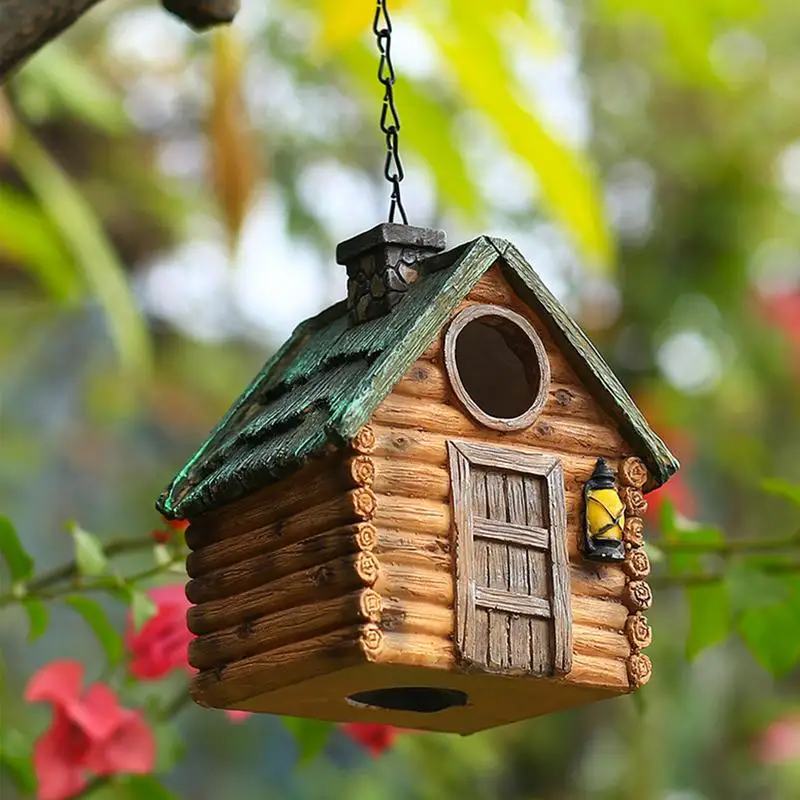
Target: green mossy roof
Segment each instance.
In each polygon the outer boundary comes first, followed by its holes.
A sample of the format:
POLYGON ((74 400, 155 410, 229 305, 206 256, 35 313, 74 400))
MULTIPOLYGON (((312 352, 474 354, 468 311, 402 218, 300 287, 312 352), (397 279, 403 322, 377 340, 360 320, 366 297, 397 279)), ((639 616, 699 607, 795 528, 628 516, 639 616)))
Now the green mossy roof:
POLYGON ((645 461, 660 486, 678 469, 679 464, 651 428, 592 344, 513 246, 503 240, 482 237, 424 261, 423 273, 390 314, 355 326, 350 325, 345 302, 338 303, 298 326, 289 340, 277 351, 158 500, 157 507, 168 518, 192 518, 282 478, 325 449, 349 441, 443 327, 459 303, 481 277, 499 258, 504 274, 520 297, 541 317, 572 364, 645 461))

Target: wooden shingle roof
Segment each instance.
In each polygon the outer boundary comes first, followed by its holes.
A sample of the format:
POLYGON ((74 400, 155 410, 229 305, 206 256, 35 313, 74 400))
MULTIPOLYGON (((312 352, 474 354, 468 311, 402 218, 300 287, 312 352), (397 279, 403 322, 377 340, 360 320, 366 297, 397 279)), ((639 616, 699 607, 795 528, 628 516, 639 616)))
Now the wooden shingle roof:
POLYGON ((645 462, 659 486, 678 470, 678 462, 650 426, 596 349, 518 251, 505 240, 481 237, 473 241, 422 261, 422 273, 402 301, 387 315, 355 326, 350 323, 345 302, 338 303, 298 326, 289 340, 274 355, 160 497, 156 507, 168 518, 192 518, 287 476, 330 445, 338 446, 350 440, 447 322, 457 306, 486 271, 498 262, 515 291, 541 318, 575 369, 645 462))

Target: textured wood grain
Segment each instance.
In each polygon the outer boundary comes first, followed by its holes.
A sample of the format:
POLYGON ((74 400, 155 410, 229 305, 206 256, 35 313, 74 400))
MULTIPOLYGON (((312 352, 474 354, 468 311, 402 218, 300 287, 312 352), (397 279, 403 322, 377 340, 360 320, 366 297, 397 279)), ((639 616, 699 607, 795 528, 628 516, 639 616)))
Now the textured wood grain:
POLYGON ((377 493, 444 501, 448 498, 450 490, 450 478, 447 470, 440 466, 407 460, 382 457, 371 457, 376 471, 372 487, 377 493))
POLYGON ((573 632, 574 652, 579 654, 600 657, 626 659, 631 653, 631 648, 628 638, 620 632, 592 626, 574 625, 573 632))
POLYGON ((557 675, 569 672, 571 665, 572 642, 571 593, 566 546, 567 526, 565 507, 563 470, 559 462, 547 473, 548 507, 551 541, 552 592, 555 640, 554 670, 557 675))
POLYGON ((361 608, 361 590, 346 595, 320 600, 312 598, 310 602, 253 619, 235 626, 229 627, 196 637, 189 645, 189 664, 195 668, 208 669, 216 665, 223 665, 259 653, 266 653, 271 650, 366 621, 361 608))
POLYGON ((397 495, 377 495, 377 508, 371 522, 378 528, 395 528, 425 534, 446 536, 450 532, 452 518, 449 504, 417 498, 408 498, 397 495))
POLYGON ((570 569, 570 580, 573 595, 581 595, 598 598, 607 598, 621 600, 626 587, 626 577, 619 567, 608 565, 600 565, 589 567, 581 567, 573 565, 570 569))
POLYGON ((198 672, 190 681, 190 691, 194 699, 202 705, 229 708, 251 697, 285 686, 361 662, 363 658, 359 646, 360 626, 325 633, 314 638, 291 643, 267 653, 250 656, 224 666, 198 672))
POLYGON ((498 645, 497 655, 498 663, 502 660, 505 667, 505 655, 500 655, 500 649, 507 650, 508 634, 507 624, 509 614, 552 618, 552 604, 547 600, 539 597, 514 595, 507 591, 491 587, 476 587, 475 596, 475 602, 478 607, 499 612, 503 624, 496 626, 503 631, 503 637, 498 645))
POLYGON ((618 631, 623 630, 629 613, 628 609, 620 602, 613 599, 607 599, 574 594, 571 600, 573 620, 573 624, 592 625, 618 631))
POLYGON ((312 506, 325 502, 354 486, 345 461, 340 453, 331 456, 314 460, 292 475, 277 484, 273 484, 193 520, 186 536, 186 543, 192 550, 242 534, 292 516, 312 506))
POLYGON ((390 632, 410 634, 424 634, 444 638, 452 637, 454 629, 455 619, 454 608, 435 603, 415 601, 393 596, 383 596, 382 601, 381 626, 384 632, 390 632))
POLYGON ((652 642, 652 630, 646 618, 640 613, 635 613, 627 618, 625 625, 625 631, 629 641, 632 651, 637 652, 648 647, 652 642))
MULTIPOLYGON (((543 412, 532 426, 515 433, 514 439, 520 443, 537 449, 588 456, 613 458, 626 451, 626 444, 615 429, 577 419, 569 419, 543 412)), ((457 438, 473 436, 485 440, 508 441, 507 435, 497 431, 490 431, 473 422, 458 409, 443 404, 399 394, 390 394, 376 410, 373 417, 374 424, 391 428, 410 428, 457 438)))
POLYGON ((452 640, 446 637, 423 635, 416 633, 412 635, 392 632, 384 632, 380 652, 376 654, 373 660, 379 664, 393 663, 439 670, 449 670, 454 667, 455 659, 452 640))
POLYGON ((358 561, 365 553, 350 555, 288 575, 284 577, 241 593, 232 598, 224 598, 203 603, 190 608, 187 614, 187 623, 191 631, 198 635, 247 622, 255 618, 303 604, 314 597, 319 601, 352 591, 364 585, 357 571, 358 561))
POLYGON ((362 549, 367 522, 337 528, 293 543, 274 551, 263 553, 207 573, 188 582, 186 592, 188 599, 196 604, 235 595, 286 576, 294 572, 327 562, 362 549))
POLYGON ((591 686, 605 687, 625 691, 629 689, 627 662, 618 658, 611 658, 588 655, 581 653, 574 653, 571 670, 567 677, 570 682, 591 686))
POLYGON ((425 602, 450 607, 454 601, 455 590, 452 572, 448 569, 423 569, 418 565, 394 564, 378 557, 380 565, 380 572, 373 588, 383 596, 425 602))
POLYGON ((433 536, 410 531, 405 531, 394 528, 381 528, 376 544, 375 553, 379 560, 386 563, 401 564, 408 566, 419 566, 424 569, 434 568, 444 570, 451 570, 454 561, 450 536, 433 536))
POLYGON ((187 571, 190 577, 196 578, 217 569, 229 566, 264 553, 274 551, 286 545, 344 525, 357 523, 370 518, 370 509, 375 509, 375 497, 370 490, 360 488, 344 492, 320 504, 309 503, 305 509, 286 518, 255 527, 246 535, 214 542, 189 554, 187 561, 187 571))
MULTIPOLYGON (((507 547, 505 543, 489 540, 487 544, 488 572, 488 581, 485 588, 480 586, 476 588, 475 606, 489 608, 489 666, 505 670, 510 667, 509 636, 510 612, 497 603, 497 599, 506 596, 511 603, 515 598, 509 598, 509 573, 507 547), (481 596, 493 590, 500 590, 493 594, 495 601, 488 603, 480 603, 481 596)), ((507 520, 503 475, 487 469, 483 476, 486 484, 487 500, 487 515, 489 519, 507 520)), ((477 471, 473 466, 473 473, 477 471)))
POLYGON ((630 685, 635 688, 640 688, 650 681, 652 673, 652 663, 648 656, 642 653, 635 653, 630 656, 626 663, 630 685))

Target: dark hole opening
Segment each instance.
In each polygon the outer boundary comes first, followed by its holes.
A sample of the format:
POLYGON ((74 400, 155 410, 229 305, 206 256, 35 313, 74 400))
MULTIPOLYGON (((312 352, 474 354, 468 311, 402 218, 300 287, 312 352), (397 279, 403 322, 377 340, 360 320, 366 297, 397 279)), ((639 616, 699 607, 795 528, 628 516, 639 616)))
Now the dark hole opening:
POLYGON ((447 708, 466 705, 468 698, 467 694, 458 690, 430 687, 390 687, 386 688, 359 692, 349 696, 346 700, 355 705, 388 710, 411 711, 421 713, 432 713, 441 711, 447 708))
POLYGON ((541 382, 541 375, 536 349, 526 333, 513 323, 503 318, 487 316, 469 322, 458 335, 455 348, 456 366, 463 385, 471 399, 485 414, 500 419, 512 419, 524 414, 535 402, 541 382))

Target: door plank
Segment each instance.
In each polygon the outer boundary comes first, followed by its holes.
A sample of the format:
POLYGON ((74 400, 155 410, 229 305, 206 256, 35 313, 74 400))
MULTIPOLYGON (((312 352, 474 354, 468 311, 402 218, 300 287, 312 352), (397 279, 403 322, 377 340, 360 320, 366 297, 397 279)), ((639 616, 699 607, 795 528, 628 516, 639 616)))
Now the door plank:
MULTIPOLYGON (((489 653, 489 611, 475 605, 474 610, 475 621, 473 646, 467 653, 468 657, 477 664, 484 666, 488 665, 489 653)), ((473 596, 478 586, 487 586, 489 577, 488 550, 488 542, 479 540, 473 540, 474 568, 474 584, 472 588, 473 596)), ((472 516, 488 516, 488 509, 485 476, 483 470, 473 468, 471 481, 472 507, 472 516)), ((472 599, 474 604, 474 595, 472 599)))
MULTIPOLYGON (((489 664, 503 669, 510 666, 509 626, 510 620, 509 614, 500 609, 489 611, 489 664)), ((500 590, 507 593, 509 589, 509 560, 507 543, 494 541, 488 544, 489 564, 489 575, 488 588, 500 590)), ((485 476, 487 491, 487 518, 501 522, 507 522, 506 488, 503 474, 494 470, 487 470, 485 476)))
POLYGON ((552 600, 554 611, 554 669, 557 674, 565 674, 570 671, 572 662, 572 643, 571 592, 566 541, 566 513, 563 469, 559 462, 547 477, 548 506, 550 519, 551 541, 550 557, 552 572, 552 600))
POLYGON ((509 522, 496 521, 492 519, 476 518, 473 521, 473 535, 477 537, 497 540, 501 542, 517 544, 523 547, 531 547, 541 549, 549 549, 550 537, 549 531, 543 528, 527 527, 523 525, 514 525, 509 522))
POLYGON ((476 587, 475 599, 477 606, 514 614, 539 617, 547 619, 552 617, 552 607, 548 600, 531 596, 523 597, 499 590, 490 588, 476 587))
MULTIPOLYGON (((526 535, 524 544, 537 540, 537 546, 546 547, 548 543, 548 533, 546 529, 527 527, 527 517, 523 476, 519 473, 509 473, 506 477, 507 500, 509 528, 522 528, 526 535)), ((526 670, 531 669, 531 627, 529 619, 525 616, 513 615, 510 621, 509 637, 510 641, 510 659, 512 668, 526 670)), ((528 576, 526 547, 515 546, 513 537, 507 535, 509 558, 509 588, 512 593, 523 595, 531 595, 531 589, 528 576)))
POLYGON ((475 584, 472 521, 471 468, 468 460, 452 442, 448 442, 448 449, 453 502, 456 545, 456 637, 457 647, 463 655, 474 645, 475 630, 474 588, 475 584))

